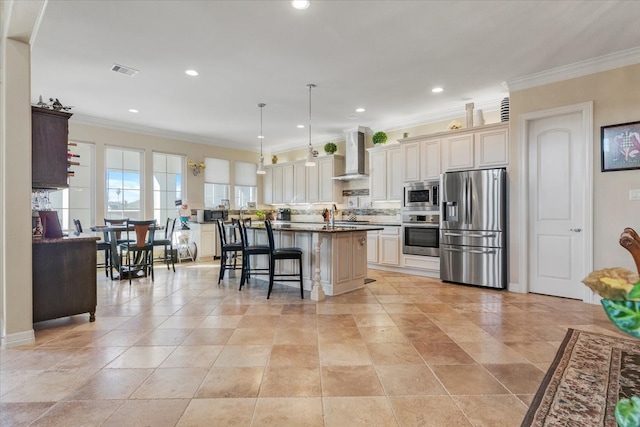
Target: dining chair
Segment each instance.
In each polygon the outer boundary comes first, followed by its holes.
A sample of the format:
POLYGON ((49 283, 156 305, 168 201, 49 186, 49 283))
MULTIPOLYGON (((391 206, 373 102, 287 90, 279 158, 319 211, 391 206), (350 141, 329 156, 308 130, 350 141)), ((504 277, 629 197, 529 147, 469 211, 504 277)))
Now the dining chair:
POLYGON ((267 299, 269 299, 273 286, 275 278, 282 282, 298 282, 299 280, 301 298, 304 299, 302 264, 302 249, 295 247, 284 247, 276 248, 275 245, 271 222, 267 219, 265 222, 269 244, 270 251, 269 284, 267 299), (276 262, 280 260, 298 260, 298 273, 275 273, 276 267, 276 262))
MULTIPOLYGON (((247 225, 251 227, 250 218, 238 222, 240 234, 239 232, 242 248, 242 271, 239 289, 240 291, 247 280, 253 275, 269 275, 270 269, 269 267, 265 268, 251 268, 251 257, 259 255, 270 255, 270 249, 269 245, 251 245, 248 239, 247 225)), ((268 261, 268 267, 270 264, 268 261)))
MULTIPOLYGON (((242 270, 242 265, 238 266, 237 262, 239 254, 242 254, 242 244, 239 242, 228 242, 225 230, 225 226, 223 220, 217 218, 216 222, 220 238, 221 247, 220 270, 218 281, 218 285, 223 278, 224 280, 225 271, 230 270, 242 270)), ((235 227, 233 227, 234 231, 233 232, 235 236, 235 227)))
POLYGON ((162 259, 166 264, 168 269, 170 269, 169 265, 170 263, 175 273, 175 266, 173 254, 173 235, 175 228, 176 218, 167 218, 164 233, 164 239, 154 240, 154 246, 164 246, 164 256, 162 259))
MULTIPOLYGON (((97 263, 96 268, 104 268, 106 277, 109 277, 111 268, 110 264, 111 246, 107 238, 107 233, 103 232, 103 241, 96 241, 96 248, 97 252, 104 251, 104 262, 100 263, 97 263)), ((73 219, 74 226, 75 230, 74 234, 79 235, 83 233, 83 230, 80 219, 73 219)))
MULTIPOLYGON (((113 219, 104 218, 104 224, 108 226, 115 225, 126 225, 128 218, 111 218, 113 219)), ((122 232, 118 230, 115 234, 117 241, 117 243, 123 243, 125 239, 122 239, 122 232)))
POLYGON ((154 239, 156 220, 128 220, 126 222, 126 229, 127 239, 118 245, 120 249, 120 278, 122 279, 126 273, 128 277, 130 286, 132 281, 132 276, 142 271, 145 277, 151 276, 151 280, 154 281, 153 258, 154 239))

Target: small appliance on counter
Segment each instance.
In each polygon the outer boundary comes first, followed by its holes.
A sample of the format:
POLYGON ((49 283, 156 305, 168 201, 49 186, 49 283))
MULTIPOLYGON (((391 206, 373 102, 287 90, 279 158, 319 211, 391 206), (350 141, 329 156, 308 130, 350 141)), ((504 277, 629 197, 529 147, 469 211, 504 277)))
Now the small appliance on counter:
POLYGON ((280 208, 277 210, 277 214, 276 219, 279 220, 286 221, 290 221, 291 219, 291 209, 287 208, 280 208))
POLYGON ((228 218, 228 211, 226 210, 197 209, 199 210, 191 210, 191 221, 199 223, 207 223, 216 221, 217 219, 221 219, 225 222, 228 218))

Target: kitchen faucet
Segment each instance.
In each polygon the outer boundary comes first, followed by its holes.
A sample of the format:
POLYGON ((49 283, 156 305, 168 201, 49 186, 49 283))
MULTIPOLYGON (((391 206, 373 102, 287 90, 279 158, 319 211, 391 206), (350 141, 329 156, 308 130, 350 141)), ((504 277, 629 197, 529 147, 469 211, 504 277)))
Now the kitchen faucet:
POLYGON ((241 208, 240 206, 239 213, 239 217, 240 221, 243 221, 243 210, 247 211, 246 210, 248 209, 247 206, 242 206, 241 208))

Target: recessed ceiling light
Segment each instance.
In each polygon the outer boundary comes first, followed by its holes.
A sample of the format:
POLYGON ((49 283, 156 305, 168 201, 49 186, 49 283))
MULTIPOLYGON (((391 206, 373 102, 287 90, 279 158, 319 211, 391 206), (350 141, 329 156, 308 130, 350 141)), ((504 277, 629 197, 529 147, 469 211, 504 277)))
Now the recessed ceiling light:
POLYGON ((294 8, 301 10, 307 9, 309 7, 310 3, 310 1, 308 0, 293 0, 291 3, 294 8))
POLYGON ((131 108, 131 109, 128 110, 129 112, 134 113, 138 113, 139 111, 139 110, 131 108))
POLYGON ((357 108, 355 111, 359 113, 360 113, 367 111, 363 108, 357 108))
POLYGON ((264 136, 262 135, 260 135, 256 138, 260 139, 264 139, 264 136))
POLYGON ((297 125, 297 128, 303 129, 305 126, 301 124, 297 125))
POLYGON ((186 70, 185 73, 186 74, 190 76, 197 76, 200 74, 195 70, 186 70))
POLYGON ((434 87, 432 90, 433 93, 439 93, 443 92, 443 88, 441 87, 434 87))

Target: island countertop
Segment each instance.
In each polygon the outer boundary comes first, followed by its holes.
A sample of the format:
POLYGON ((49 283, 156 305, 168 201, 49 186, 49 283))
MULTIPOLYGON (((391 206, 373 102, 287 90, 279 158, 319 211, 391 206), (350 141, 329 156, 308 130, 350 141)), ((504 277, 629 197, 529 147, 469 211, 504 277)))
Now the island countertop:
MULTIPOLYGON (((374 231, 383 230, 384 228, 380 226, 352 226, 338 225, 334 226, 326 225, 322 225, 311 223, 276 223, 272 222, 272 227, 274 230, 287 231, 313 232, 316 233, 339 233, 359 231, 374 231)), ((257 229, 265 229, 265 225, 261 223, 248 226, 246 228, 257 229)))

